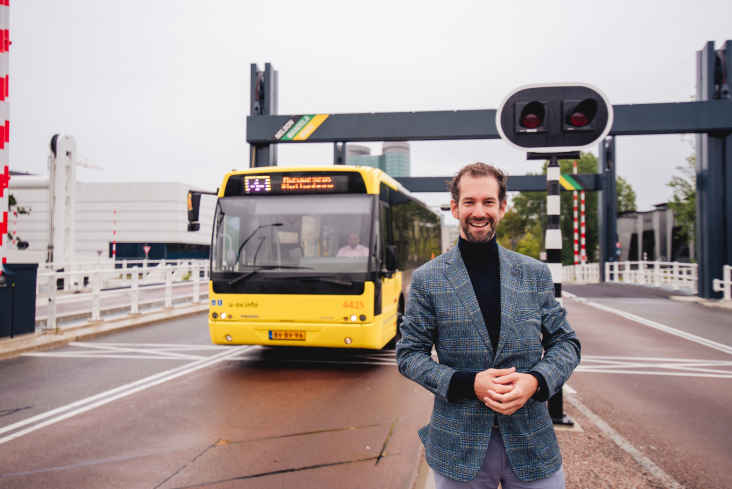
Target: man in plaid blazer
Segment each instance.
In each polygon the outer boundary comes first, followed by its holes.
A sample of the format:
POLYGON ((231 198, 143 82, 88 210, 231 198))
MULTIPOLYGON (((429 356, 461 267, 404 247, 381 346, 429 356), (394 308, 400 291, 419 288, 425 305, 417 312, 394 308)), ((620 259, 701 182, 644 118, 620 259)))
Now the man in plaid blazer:
POLYGON ((580 361, 580 344, 566 319, 566 310, 555 300, 552 276, 546 264, 496 245, 495 230, 506 209, 506 174, 490 165, 478 163, 463 167, 450 184, 452 214, 461 221, 459 245, 413 272, 409 296, 400 330, 402 337, 397 346, 397 359, 400 372, 435 395, 431 422, 418 431, 438 488, 496 488, 500 480, 503 488, 564 488, 564 480, 561 456, 545 400, 560 390, 580 361), (434 345, 439 363, 431 358, 434 345))

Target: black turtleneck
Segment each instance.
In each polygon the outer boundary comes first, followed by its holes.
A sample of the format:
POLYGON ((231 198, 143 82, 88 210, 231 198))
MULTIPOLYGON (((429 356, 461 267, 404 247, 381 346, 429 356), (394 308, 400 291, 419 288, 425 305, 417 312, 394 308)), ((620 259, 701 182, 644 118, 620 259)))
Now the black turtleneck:
POLYGON ((498 248, 495 235, 491 240, 485 243, 473 243, 460 237, 458 244, 461 255, 467 270, 492 344, 494 356, 497 350, 499 340, 501 323, 500 284, 500 274, 498 248))
MULTIPOLYGON (((495 236, 491 240, 485 243, 473 243, 460 237, 458 241, 459 251, 466 268, 488 332, 495 356, 497 349, 500 335, 501 321, 500 284, 500 265, 498 247, 495 236)), ((475 399, 474 384, 477 372, 456 372, 451 379, 448 391, 448 401, 453 402, 459 399, 475 399)), ((533 397, 537 401, 546 401, 548 397, 546 381, 540 373, 533 371, 529 373, 538 379, 539 387, 533 397)))

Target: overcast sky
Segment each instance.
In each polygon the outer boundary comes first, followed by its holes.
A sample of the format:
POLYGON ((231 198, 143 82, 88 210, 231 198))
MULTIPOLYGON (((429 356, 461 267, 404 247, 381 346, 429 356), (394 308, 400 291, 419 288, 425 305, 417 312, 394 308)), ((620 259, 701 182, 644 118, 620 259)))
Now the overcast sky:
MULTIPOLYGON (((249 64, 271 62, 279 72, 279 114, 377 112, 496 108, 508 91, 528 83, 580 81, 602 88, 613 104, 688 101, 695 90, 695 54, 706 42, 732 39, 732 3, 728 1, 523 1, 429 2, 381 1, 359 2, 129 0, 121 3, 101 0, 34 1, 12 2, 10 32, 11 170, 46 173, 51 135, 62 132, 75 136, 81 161, 103 167, 103 171, 78 168, 78 181, 128 182, 175 181, 217 189, 226 170, 247 168, 246 119, 249 109, 249 64)), ((691 146, 678 135, 618 138, 618 174, 628 179, 638 194, 639 209, 648 209, 672 195, 666 184, 691 153, 691 146)), ((516 175, 539 170, 540 162, 527 162, 524 154, 499 141, 412 142, 412 176, 451 175, 467 162, 491 162, 516 175)), ((280 166, 332 165, 332 144, 281 145, 280 166)), ((432 205, 448 201, 448 194, 424 196, 432 205)), ((376 154, 381 144, 372 144, 376 154)))

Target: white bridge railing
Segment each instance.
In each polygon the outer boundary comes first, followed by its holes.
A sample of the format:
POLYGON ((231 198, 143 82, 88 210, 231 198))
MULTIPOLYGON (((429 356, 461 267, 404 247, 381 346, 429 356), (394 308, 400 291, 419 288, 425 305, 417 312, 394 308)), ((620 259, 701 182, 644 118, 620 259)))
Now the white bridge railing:
POLYGON ((36 321, 46 321, 45 329, 56 329, 59 316, 73 317, 90 316, 90 321, 100 321, 102 310, 128 310, 131 315, 140 314, 141 307, 157 303, 171 309, 174 302, 189 298, 194 303, 200 302, 202 295, 208 295, 207 287, 209 268, 208 260, 155 261, 141 260, 92 264, 95 268, 87 269, 78 263, 54 264, 41 264, 38 271, 36 305, 37 309, 47 303, 46 316, 37 314, 36 321), (200 285, 203 281, 205 287, 202 294, 200 285), (66 309, 63 313, 58 308, 66 309))
POLYGON ((689 288, 692 294, 696 294, 698 290, 698 283, 697 264, 673 262, 647 261, 628 261, 624 262, 605 262, 605 283, 620 283, 644 285, 651 285, 657 287, 664 285, 669 285, 675 290, 682 288, 689 288))
POLYGON ((600 269, 598 263, 588 263, 590 264, 572 265, 563 267, 563 282, 566 283, 576 282, 589 283, 600 283, 600 269))
POLYGON ((713 281, 713 290, 717 292, 723 292, 723 301, 732 301, 732 266, 728 265, 724 265, 723 270, 723 280, 715 279, 713 281))

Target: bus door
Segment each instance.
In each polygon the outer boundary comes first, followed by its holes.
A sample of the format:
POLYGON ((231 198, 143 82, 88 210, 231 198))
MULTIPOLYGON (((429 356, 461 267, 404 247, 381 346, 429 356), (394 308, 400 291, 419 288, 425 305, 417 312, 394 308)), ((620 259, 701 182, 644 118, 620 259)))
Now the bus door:
MULTIPOLYGON (((389 332, 389 339, 396 333, 396 317, 401 289, 401 274, 397 273, 390 277, 382 275, 381 281, 382 289, 382 313, 384 332, 389 332)), ((379 250, 379 254, 381 261, 381 269, 385 270, 386 247, 393 244, 390 210, 388 204, 380 201, 380 211, 379 250)))

